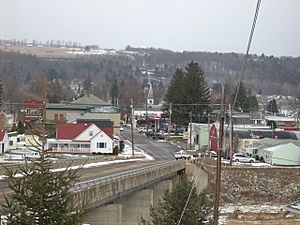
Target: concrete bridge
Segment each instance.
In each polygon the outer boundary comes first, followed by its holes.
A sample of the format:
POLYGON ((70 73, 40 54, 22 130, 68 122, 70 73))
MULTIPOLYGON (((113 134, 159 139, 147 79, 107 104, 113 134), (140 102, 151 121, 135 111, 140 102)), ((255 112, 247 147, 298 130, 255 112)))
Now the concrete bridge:
POLYGON ((175 161, 170 161, 158 163, 154 165, 143 168, 111 175, 88 181, 76 183, 74 188, 72 190, 74 193, 75 202, 80 205, 85 206, 89 210, 91 210, 106 204, 131 193, 144 188, 152 185, 160 181, 168 179, 173 177, 179 174, 182 174, 185 168, 185 162, 181 160, 177 161, 173 160, 175 161))

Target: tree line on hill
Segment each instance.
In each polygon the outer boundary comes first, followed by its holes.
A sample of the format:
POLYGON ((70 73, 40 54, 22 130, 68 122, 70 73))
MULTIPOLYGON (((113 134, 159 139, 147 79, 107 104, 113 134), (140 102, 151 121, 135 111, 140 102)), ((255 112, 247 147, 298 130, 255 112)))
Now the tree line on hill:
MULTIPOLYGON (((79 90, 90 89, 89 92, 104 100, 109 100, 111 93, 118 99, 117 103, 128 107, 130 98, 133 98, 135 103, 140 105, 146 100, 143 92, 149 76, 153 82, 154 91, 157 102, 163 100, 170 81, 177 69, 183 70, 191 61, 198 62, 205 74, 208 86, 214 89, 215 83, 226 83, 231 85, 229 89, 234 90, 240 74, 243 58, 243 54, 229 53, 185 52, 175 52, 162 49, 146 48, 134 48, 129 46, 125 49, 139 54, 110 56, 84 56, 72 59, 50 59, 11 52, 1 51, 0 58, 0 78, 3 82, 4 92, 3 99, 7 102, 22 102, 24 99, 40 95, 44 73, 48 81, 48 93, 50 102, 59 102, 63 100, 72 100, 76 95, 69 85, 74 80, 79 82, 79 90), (118 84, 118 94, 111 90, 116 79, 118 84), (146 75, 149 70, 154 74, 146 75)), ((251 93, 247 89, 246 94, 249 98, 257 93, 268 94, 282 94, 299 95, 300 58, 266 56, 251 55, 246 70, 244 84, 251 93)), ((255 101, 253 97, 250 101, 255 101)))

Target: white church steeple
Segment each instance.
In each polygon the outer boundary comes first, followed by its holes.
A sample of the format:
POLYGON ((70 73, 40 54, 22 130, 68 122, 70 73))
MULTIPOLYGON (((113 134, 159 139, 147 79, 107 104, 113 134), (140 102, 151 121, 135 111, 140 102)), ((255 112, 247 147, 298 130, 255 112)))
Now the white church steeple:
POLYGON ((147 99, 147 104, 150 105, 154 105, 154 97, 153 90, 151 82, 148 82, 149 88, 147 99))

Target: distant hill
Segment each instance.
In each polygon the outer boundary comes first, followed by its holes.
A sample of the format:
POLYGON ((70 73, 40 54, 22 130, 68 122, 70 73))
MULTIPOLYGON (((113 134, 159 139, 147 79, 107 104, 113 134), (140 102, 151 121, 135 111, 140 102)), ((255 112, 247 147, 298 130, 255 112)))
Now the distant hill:
MULTIPOLYGON (((46 72, 48 79, 52 86, 49 92, 56 89, 55 100, 74 98, 74 91, 69 88, 71 82, 77 82, 81 89, 89 87, 96 96, 106 100, 113 80, 117 78, 125 103, 132 94, 141 95, 136 97, 138 102, 143 102, 142 92, 145 81, 149 77, 155 82, 154 87, 159 93, 157 97, 161 99, 176 68, 185 66, 190 61, 197 61, 203 67, 209 84, 226 81, 234 88, 237 80, 240 76, 244 55, 235 53, 185 52, 176 52, 164 49, 146 48, 136 48, 128 46, 125 50, 100 50, 86 51, 82 48, 76 49, 27 46, 0 46, 0 78, 6 88, 5 97, 7 101, 20 101, 27 96, 36 95, 40 92, 37 85, 42 73, 46 72), (13 92, 17 86, 19 90, 19 96, 13 92), (92 85, 87 85, 90 81, 92 85), (61 88, 63 92, 58 92, 61 88)), ((300 96, 300 58, 267 56, 263 55, 250 55, 246 70, 244 82, 247 88, 251 88, 253 94, 260 92, 264 94, 276 94, 300 96)))

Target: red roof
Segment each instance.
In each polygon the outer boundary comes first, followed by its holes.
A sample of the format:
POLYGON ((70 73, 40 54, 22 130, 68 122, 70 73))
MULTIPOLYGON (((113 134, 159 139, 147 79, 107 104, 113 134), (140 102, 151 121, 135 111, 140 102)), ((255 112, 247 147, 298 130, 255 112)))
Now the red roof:
POLYGON ((0 130, 0 141, 3 141, 5 135, 5 131, 4 130, 0 130))
POLYGON ((66 124, 59 126, 56 130, 56 138, 59 139, 63 139, 72 140, 76 138, 79 135, 85 130, 92 125, 90 124, 66 124))
POLYGON ((29 99, 31 100, 26 100, 24 101, 25 105, 35 105, 40 106, 44 103, 43 102, 42 100, 34 99, 29 99))
POLYGON ((111 127, 107 127, 109 128, 100 128, 103 132, 107 134, 110 138, 113 138, 113 128, 111 127))

